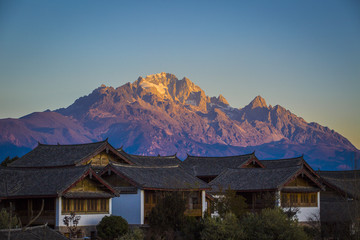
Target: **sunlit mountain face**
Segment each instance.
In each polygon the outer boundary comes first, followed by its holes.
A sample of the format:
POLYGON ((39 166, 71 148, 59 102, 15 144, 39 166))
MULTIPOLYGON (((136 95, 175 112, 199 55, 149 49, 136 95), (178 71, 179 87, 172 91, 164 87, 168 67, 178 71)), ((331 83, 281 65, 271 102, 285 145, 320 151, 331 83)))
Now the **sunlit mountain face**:
POLYGON ((116 88, 103 85, 88 95, 78 99, 71 105, 66 108, 50 111, 33 113, 18 119, 0 119, 0 155, 1 160, 8 156, 22 155, 36 146, 38 142, 52 144, 67 144, 91 142, 109 138, 109 142, 116 147, 122 146, 129 153, 149 155, 167 155, 177 153, 180 158, 184 158, 188 155, 220 156, 249 153, 255 150, 257 158, 266 159, 294 157, 304 154, 304 157, 314 169, 352 169, 355 153, 360 153, 347 139, 333 130, 315 123, 309 123, 279 105, 273 106, 267 104, 261 96, 257 96, 246 106, 242 108, 235 108, 229 105, 224 96, 210 97, 199 87, 187 78, 179 79, 172 74, 160 73, 139 78, 135 81, 116 88))

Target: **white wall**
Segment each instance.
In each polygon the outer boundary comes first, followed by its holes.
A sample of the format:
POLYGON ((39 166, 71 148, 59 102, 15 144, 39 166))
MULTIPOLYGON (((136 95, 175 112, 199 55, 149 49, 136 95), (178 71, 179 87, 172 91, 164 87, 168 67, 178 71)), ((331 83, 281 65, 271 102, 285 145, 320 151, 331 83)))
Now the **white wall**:
MULTIPOLYGON (((315 216, 319 221, 320 219, 320 192, 318 192, 317 195, 317 207, 295 207, 299 210, 296 215, 296 216, 299 222, 307 222, 311 219, 310 218, 314 219, 315 216)), ((288 208, 282 208, 285 210, 288 208)), ((280 206, 280 201, 279 204, 280 206)))
MULTIPOLYGON (((112 211, 112 206, 111 199, 109 199, 109 213, 107 214, 102 213, 100 214, 76 214, 76 215, 81 217, 79 222, 78 226, 89 226, 96 225, 101 221, 104 216, 109 216, 112 211)), ((63 220, 65 216, 69 216, 69 214, 67 214, 63 215, 61 212, 61 198, 57 198, 56 201, 56 226, 58 227, 65 226, 63 222, 63 220)))
POLYGON ((320 218, 319 219, 320 209, 320 192, 317 193, 317 198, 318 202, 317 207, 299 207, 299 212, 297 213, 297 217, 299 222, 307 222, 311 219, 310 218, 318 217, 319 220, 320 218))
POLYGON ((143 209, 144 206, 143 201, 143 191, 139 189, 138 188, 137 193, 133 194, 122 194, 118 197, 112 198, 112 214, 118 216, 120 216, 127 220, 129 224, 143 224, 144 219, 143 214, 144 214, 143 209))

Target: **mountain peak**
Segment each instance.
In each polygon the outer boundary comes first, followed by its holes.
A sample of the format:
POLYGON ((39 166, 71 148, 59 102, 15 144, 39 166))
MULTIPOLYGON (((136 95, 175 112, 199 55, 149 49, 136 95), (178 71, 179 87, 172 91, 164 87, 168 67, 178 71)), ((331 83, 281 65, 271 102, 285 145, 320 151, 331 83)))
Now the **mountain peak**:
POLYGON ((169 84, 171 80, 178 80, 178 78, 174 75, 170 73, 161 72, 161 73, 154 74, 148 75, 144 78, 141 78, 148 82, 150 82, 154 84, 160 84, 167 85, 169 84))
POLYGON ((264 98, 263 98, 259 95, 257 96, 252 100, 248 106, 252 109, 260 107, 261 108, 268 108, 268 107, 264 98))

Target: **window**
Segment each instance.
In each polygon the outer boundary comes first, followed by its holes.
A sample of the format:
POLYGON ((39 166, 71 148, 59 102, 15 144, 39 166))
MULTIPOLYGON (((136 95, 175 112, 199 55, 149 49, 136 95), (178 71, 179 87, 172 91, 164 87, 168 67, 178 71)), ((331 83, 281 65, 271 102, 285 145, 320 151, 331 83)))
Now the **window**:
POLYGON ((85 208, 84 206, 85 200, 77 199, 75 199, 74 202, 74 211, 77 212, 83 212, 85 208))
POLYGON ((72 199, 62 198, 62 213, 65 214, 72 212, 80 213, 84 214, 89 213, 108 213, 109 211, 109 199, 72 199))
POLYGON ((317 207, 317 193, 281 193, 281 203, 282 207, 317 207))
POLYGON ((97 199, 88 199, 87 202, 87 211, 92 212, 96 212, 97 210, 97 199))
POLYGON ((106 199, 101 199, 100 202, 100 211, 105 212, 103 211, 108 211, 108 200, 106 199))
POLYGON ((62 211, 65 212, 70 212, 71 210, 70 206, 71 204, 70 199, 64 199, 63 197, 62 202, 62 211))
POLYGON ((311 203, 314 204, 314 203, 317 204, 317 193, 311 193, 311 203))

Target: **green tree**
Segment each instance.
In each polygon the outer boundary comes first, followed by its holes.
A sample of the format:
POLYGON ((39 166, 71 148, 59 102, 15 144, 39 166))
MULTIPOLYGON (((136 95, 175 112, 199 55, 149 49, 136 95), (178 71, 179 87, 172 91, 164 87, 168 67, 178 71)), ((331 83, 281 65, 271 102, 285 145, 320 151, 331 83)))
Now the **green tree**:
POLYGON ((186 209, 185 201, 183 197, 180 193, 174 192, 165 193, 158 201, 155 207, 151 211, 148 217, 150 226, 159 230, 169 230, 171 229, 175 231, 179 231, 183 225, 184 220, 185 218, 184 213, 186 209))
POLYGON ((224 216, 224 218, 216 217, 214 218, 208 217, 204 220, 204 224, 203 229, 201 232, 201 239, 206 240, 234 240, 243 239, 244 235, 242 228, 240 226, 238 218, 233 214, 229 213, 224 216))
POLYGON ((14 216, 8 212, 5 208, 2 208, 0 212, 0 229, 9 229, 16 228, 20 227, 20 223, 19 219, 15 216, 14 216))
POLYGON ((235 193, 237 192, 230 189, 228 189, 222 197, 215 199, 214 206, 220 217, 225 217, 226 214, 233 213, 236 217, 240 218, 246 214, 248 205, 246 203, 246 199, 242 196, 235 193))
POLYGON ((144 238, 144 234, 142 230, 138 228, 134 228, 134 229, 129 230, 126 234, 119 238, 119 240, 143 240, 144 238))
POLYGON ((110 215, 112 216, 104 216, 96 228, 97 228, 98 236, 102 239, 110 240, 113 239, 118 238, 124 235, 128 232, 128 224, 126 220, 120 216, 116 216, 110 215))
POLYGON ((304 240, 309 238, 301 226, 299 226, 297 221, 291 219, 279 208, 272 209, 266 209, 262 210, 260 214, 249 214, 241 220, 241 225, 244 230, 245 235, 244 240, 286 240, 290 239, 295 240, 304 240))

